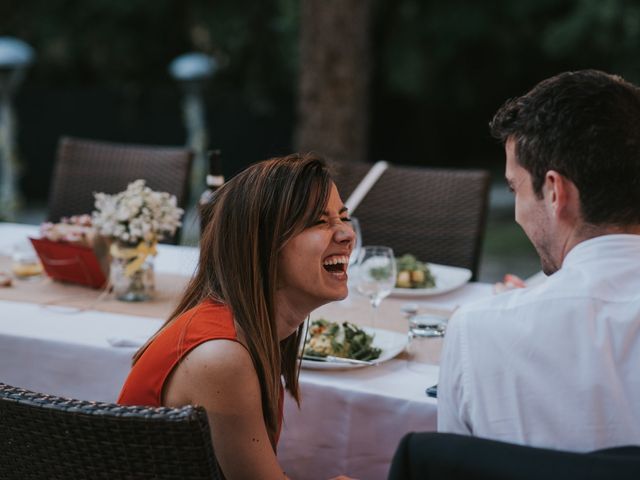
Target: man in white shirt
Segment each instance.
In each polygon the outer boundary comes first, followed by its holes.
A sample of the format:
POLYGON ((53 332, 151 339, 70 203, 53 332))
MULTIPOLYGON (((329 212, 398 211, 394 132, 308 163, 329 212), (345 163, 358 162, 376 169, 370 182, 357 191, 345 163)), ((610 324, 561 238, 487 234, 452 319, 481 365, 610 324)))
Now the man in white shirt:
POLYGON ((591 70, 560 74, 542 82, 523 96, 509 101, 497 112, 491 124, 492 134, 505 144, 507 181, 515 196, 515 217, 536 248, 548 280, 539 286, 509 291, 460 309, 449 321, 441 363, 438 399, 438 430, 479 436, 515 443, 568 450, 583 451, 640 443, 640 89, 615 76, 591 70))

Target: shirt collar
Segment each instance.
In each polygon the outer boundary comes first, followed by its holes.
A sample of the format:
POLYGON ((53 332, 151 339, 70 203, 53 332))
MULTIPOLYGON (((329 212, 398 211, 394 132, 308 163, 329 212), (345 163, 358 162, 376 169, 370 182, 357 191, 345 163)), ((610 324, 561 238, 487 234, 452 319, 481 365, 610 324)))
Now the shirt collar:
POLYGON ((610 257, 613 253, 615 256, 640 255, 640 235, 630 234, 607 234, 588 239, 581 242, 568 252, 562 264, 562 268, 605 256, 610 257))

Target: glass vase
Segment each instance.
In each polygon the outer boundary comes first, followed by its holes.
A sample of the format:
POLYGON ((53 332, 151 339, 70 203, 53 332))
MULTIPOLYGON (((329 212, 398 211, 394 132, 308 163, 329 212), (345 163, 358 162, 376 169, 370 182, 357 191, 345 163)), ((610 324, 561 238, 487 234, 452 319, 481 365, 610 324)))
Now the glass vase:
POLYGON ((110 271, 110 277, 113 290, 115 296, 118 300, 132 302, 145 301, 153 298, 155 288, 154 255, 147 255, 143 262, 136 269, 127 268, 137 259, 117 256, 112 256, 110 271))

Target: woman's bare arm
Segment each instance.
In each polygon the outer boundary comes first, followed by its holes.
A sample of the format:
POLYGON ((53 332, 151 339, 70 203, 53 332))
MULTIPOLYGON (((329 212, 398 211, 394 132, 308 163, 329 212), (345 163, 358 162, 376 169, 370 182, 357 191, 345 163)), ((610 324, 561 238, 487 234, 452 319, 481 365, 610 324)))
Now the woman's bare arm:
POLYGON ((216 457, 227 480, 248 479, 282 479, 286 478, 278 463, 269 439, 263 417, 259 382, 249 353, 240 343, 227 340, 214 340, 202 344, 192 350, 175 369, 165 385, 162 404, 169 406, 180 406, 188 404, 201 405, 207 410, 216 457))

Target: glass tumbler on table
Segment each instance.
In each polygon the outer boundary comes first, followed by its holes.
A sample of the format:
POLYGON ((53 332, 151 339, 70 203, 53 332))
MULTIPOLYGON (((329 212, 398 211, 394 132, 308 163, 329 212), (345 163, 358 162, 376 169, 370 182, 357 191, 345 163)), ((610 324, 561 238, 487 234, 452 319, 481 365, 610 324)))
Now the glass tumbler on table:
POLYGON ((415 303, 407 303, 402 306, 401 309, 408 321, 409 330, 408 331, 409 342, 407 350, 409 356, 407 365, 410 370, 420 373, 424 373, 428 372, 433 361, 433 344, 430 339, 443 337, 445 333, 448 318, 444 316, 433 313, 419 313, 419 306, 415 303))
POLYGON ((397 269, 394 254, 392 249, 388 247, 376 246, 366 246, 362 248, 358 264, 358 271, 356 283, 356 288, 359 293, 369 298, 372 308, 372 327, 376 328, 376 322, 377 310, 382 300, 390 294, 396 283, 397 269))
POLYGON ((12 260, 11 269, 14 276, 20 279, 30 279, 39 277, 43 272, 43 268, 37 255, 31 244, 27 239, 23 241, 15 244, 12 250, 12 260))

